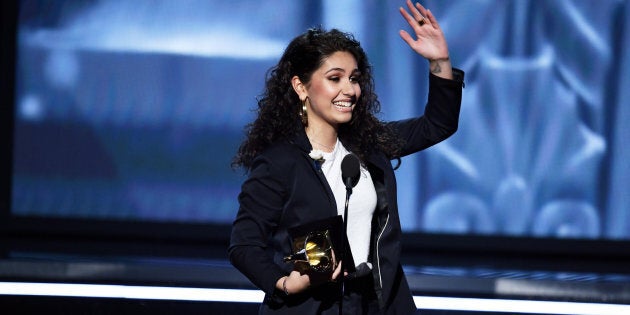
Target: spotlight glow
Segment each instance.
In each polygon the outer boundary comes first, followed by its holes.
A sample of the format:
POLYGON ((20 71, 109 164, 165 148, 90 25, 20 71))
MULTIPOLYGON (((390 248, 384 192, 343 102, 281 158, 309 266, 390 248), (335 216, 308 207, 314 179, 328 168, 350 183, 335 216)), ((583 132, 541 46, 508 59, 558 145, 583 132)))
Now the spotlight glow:
MULTIPOLYGON (((196 301, 247 303, 259 303, 263 300, 264 292, 257 290, 202 288, 149 286, 86 284, 54 283, 12 282, 0 282, 0 295, 58 296, 73 297, 138 299, 196 301)), ((607 315, 630 314, 630 305, 595 303, 549 301, 494 299, 447 297, 413 296, 418 309, 433 310, 491 312, 531 314, 586 315, 607 315)))

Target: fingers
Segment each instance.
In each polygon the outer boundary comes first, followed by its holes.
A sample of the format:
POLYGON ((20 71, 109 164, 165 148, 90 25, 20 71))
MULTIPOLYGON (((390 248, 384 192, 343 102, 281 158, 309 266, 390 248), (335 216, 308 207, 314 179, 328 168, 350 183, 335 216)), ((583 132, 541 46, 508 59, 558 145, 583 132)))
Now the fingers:
POLYGON ((439 28, 439 25, 436 18, 435 17, 429 9, 426 9, 425 14, 426 18, 427 16, 428 23, 431 23, 432 26, 437 29, 439 28))
MULTIPOLYGON (((420 14, 424 17, 428 17, 428 10, 424 7, 418 2, 416 2, 415 5, 420 14)), ((421 17, 417 20, 421 20, 423 18, 421 17)), ((409 1, 411 0, 407 0, 409 1)))
POLYGON ((399 34, 404 41, 409 45, 412 46, 414 42, 414 38, 407 32, 403 30, 401 30, 400 29, 399 34))
POLYGON ((342 261, 339 261, 339 263, 333 273, 331 279, 334 280, 338 277, 341 272, 342 268, 342 261))
POLYGON ((427 9, 418 2, 415 3, 415 7, 412 3, 411 0, 407 0, 406 4, 409 9, 409 10, 413 16, 413 18, 417 25, 421 27, 425 24, 431 23, 431 22, 428 17, 429 11, 428 9, 427 9))
POLYGON ((406 20, 411 27, 414 27, 419 26, 418 21, 407 12, 404 8, 400 7, 399 10, 404 19, 406 20))
POLYGON ((301 274, 300 272, 293 270, 288 276, 284 285, 284 289, 285 289, 292 294, 298 293, 303 291, 310 287, 310 277, 305 274, 301 274))
MULTIPOLYGON (((409 11, 402 7, 399 8, 400 13, 403 17, 408 23, 416 34, 422 34, 425 30, 424 26, 427 24, 431 25, 434 28, 436 28, 437 22, 431 12, 419 3, 413 4, 411 0, 407 0, 406 4, 409 11)), ((401 37, 407 42, 409 43, 405 38, 406 36, 401 33, 401 37)))
POLYGON ((426 11, 423 6, 418 3, 417 2, 415 7, 412 3, 411 0, 407 0, 406 3, 409 10, 413 16, 416 23, 424 19, 425 14, 423 13, 426 11))
MULTIPOLYGON (((400 7, 399 10, 404 19, 408 22, 409 26, 413 29, 414 34, 419 34, 421 30, 421 27, 417 20, 408 13, 404 8, 400 7)), ((402 30, 400 32, 401 37, 410 45, 413 40, 410 35, 406 31, 402 30)))

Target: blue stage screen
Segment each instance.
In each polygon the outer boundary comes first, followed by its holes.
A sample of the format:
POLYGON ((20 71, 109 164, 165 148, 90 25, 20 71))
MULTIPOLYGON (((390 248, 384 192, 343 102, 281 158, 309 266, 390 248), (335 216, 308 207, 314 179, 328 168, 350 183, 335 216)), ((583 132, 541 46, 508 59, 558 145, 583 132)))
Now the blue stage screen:
MULTIPOLYGON (((266 71, 274 65, 291 39, 308 28, 320 25, 352 32, 360 40, 372 62, 384 120, 400 119, 422 114, 426 98, 428 78, 427 62, 413 53, 399 37, 398 29, 410 30, 397 11, 404 1, 311 1, 267 0, 255 1, 155 0, 126 1, 22 0, 18 20, 12 191, 11 213, 18 216, 167 222, 231 224, 238 208, 237 198, 244 172, 232 170, 229 164, 244 136, 243 127, 253 119, 257 96, 263 91, 266 71)), ((453 137, 419 154, 404 158, 397 172, 401 218, 404 230, 414 232, 630 240, 630 149, 624 144, 630 132, 630 71, 630 3, 621 1, 433 1, 422 2, 436 15, 448 40, 453 64, 467 72, 459 130, 453 137)))

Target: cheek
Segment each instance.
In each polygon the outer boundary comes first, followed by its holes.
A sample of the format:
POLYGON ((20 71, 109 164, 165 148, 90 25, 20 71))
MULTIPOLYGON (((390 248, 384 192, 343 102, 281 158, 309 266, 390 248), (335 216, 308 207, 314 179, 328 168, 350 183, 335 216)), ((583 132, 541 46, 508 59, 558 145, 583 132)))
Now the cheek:
POLYGON ((312 92, 317 96, 324 96, 332 93, 333 89, 333 87, 325 82, 320 82, 318 83, 313 85, 311 91, 312 92))
POLYGON ((321 90, 321 95, 322 99, 326 99, 327 101, 331 101, 338 97, 340 93, 340 90, 337 88, 330 86, 326 86, 325 88, 321 90))

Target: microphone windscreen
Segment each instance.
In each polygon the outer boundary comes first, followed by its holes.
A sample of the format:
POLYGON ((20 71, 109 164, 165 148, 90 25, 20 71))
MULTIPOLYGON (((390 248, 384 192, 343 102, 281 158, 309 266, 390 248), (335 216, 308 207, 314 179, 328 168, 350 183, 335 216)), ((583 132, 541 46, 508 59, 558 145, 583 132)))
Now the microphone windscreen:
POLYGON ((360 162, 357 156, 353 154, 347 154, 342 161, 341 166, 342 178, 347 188, 351 188, 355 186, 358 182, 359 177, 360 173, 360 162))

